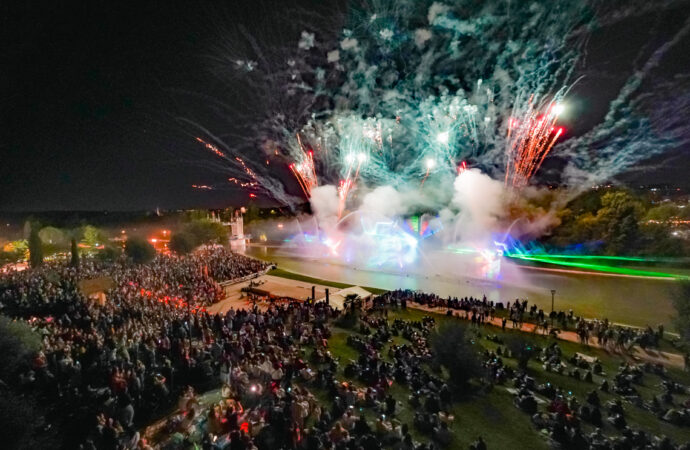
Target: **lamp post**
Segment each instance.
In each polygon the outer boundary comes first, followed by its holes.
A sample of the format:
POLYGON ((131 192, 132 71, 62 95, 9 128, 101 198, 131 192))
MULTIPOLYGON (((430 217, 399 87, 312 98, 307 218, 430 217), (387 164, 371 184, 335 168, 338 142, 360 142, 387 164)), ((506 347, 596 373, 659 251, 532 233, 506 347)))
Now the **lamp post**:
POLYGON ((554 289, 552 289, 550 290, 552 299, 551 304, 551 324, 553 328, 554 310, 554 302, 556 290, 554 289))

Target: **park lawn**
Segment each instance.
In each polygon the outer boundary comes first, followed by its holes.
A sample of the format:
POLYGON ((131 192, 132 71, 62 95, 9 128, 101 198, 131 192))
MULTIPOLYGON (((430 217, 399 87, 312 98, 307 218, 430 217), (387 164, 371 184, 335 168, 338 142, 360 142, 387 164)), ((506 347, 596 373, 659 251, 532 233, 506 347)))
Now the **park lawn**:
MULTIPOLYGON (((452 410, 455 420, 450 427, 455 439, 449 449, 465 449, 481 435, 490 448, 509 448, 542 449, 548 448, 547 443, 531 425, 528 414, 513 414, 515 408, 512 403, 512 396, 504 389, 497 389, 489 394, 473 397, 456 403, 452 410), (515 436, 520 436, 518 444, 515 436), (501 433, 496 433, 496 429, 500 429, 501 433)), ((332 337, 328 339, 330 352, 340 359, 338 378, 360 386, 361 384, 355 380, 347 380, 342 371, 350 360, 356 360, 360 354, 346 343, 347 337, 358 333, 338 327, 332 327, 332 337)), ((411 393, 408 387, 394 383, 389 391, 400 404, 396 417, 400 422, 408 424, 410 432, 416 441, 424 442, 430 439, 413 428, 414 411, 408 402, 408 397, 411 393)), ((370 421, 376 418, 375 412, 366 408, 357 413, 366 415, 370 421)), ((387 348, 382 352, 387 360, 387 348)), ((402 337, 398 343, 406 342, 402 337)))
MULTIPOLYGON (((280 277, 313 284, 318 284, 326 286, 330 286, 341 289, 352 287, 355 285, 350 284, 321 279, 299 274, 281 269, 277 268, 269 271, 268 275, 280 277)), ((375 295, 380 295, 388 291, 387 290, 371 287, 361 287, 375 295)))
MULTIPOLYGON (((548 446, 546 442, 532 425, 528 414, 523 413, 513 405, 511 394, 503 386, 497 386, 490 394, 479 394, 469 399, 458 402, 453 410, 457 420, 452 428, 458 442, 462 442, 462 449, 475 440, 478 435, 482 435, 490 448, 536 448, 548 446), (532 440, 538 441, 540 445, 536 445, 532 440)), ((613 387, 613 376, 624 359, 621 355, 610 353, 602 349, 590 347, 568 341, 556 340, 566 361, 576 353, 597 357, 601 362, 604 372, 604 377, 594 376, 594 383, 577 380, 567 375, 545 371, 540 362, 533 360, 528 365, 529 373, 539 384, 548 382, 575 396, 583 404, 588 392, 598 389, 605 376, 613 387)), ((688 442, 690 434, 687 428, 679 427, 660 420, 649 411, 624 401, 626 416, 629 425, 657 435, 666 435, 678 444, 688 442)), ((518 334, 540 346, 544 347, 554 342, 553 338, 529 334, 515 330, 503 331, 498 327, 485 326, 478 330, 476 338, 479 345, 493 351, 500 345, 487 339, 487 335, 495 335, 501 338, 518 334)), ((448 321, 456 321, 460 319, 413 309, 402 310, 390 309, 388 317, 389 321, 399 318, 405 320, 421 320, 426 316, 434 317, 438 325, 448 321)), ((643 384, 635 386, 642 399, 647 402, 654 396, 662 393, 662 377, 647 373, 643 376, 643 384)), ((668 369, 667 373, 672 380, 685 384, 690 384, 690 373, 675 369, 668 369)), ((598 391, 602 405, 620 396, 598 391)), ((619 431, 608 425, 603 425, 604 434, 619 435, 619 431)), ((675 404, 688 400, 688 395, 674 395, 675 404)), ((505 364, 514 368, 518 365, 515 359, 503 358, 505 364)), ((408 389, 399 385, 400 390, 406 391, 402 402, 407 406, 408 389)), ((583 423, 583 429, 588 433, 594 430, 593 426, 583 423)), ((407 408, 406 413, 410 415, 409 423, 415 413, 407 408)))

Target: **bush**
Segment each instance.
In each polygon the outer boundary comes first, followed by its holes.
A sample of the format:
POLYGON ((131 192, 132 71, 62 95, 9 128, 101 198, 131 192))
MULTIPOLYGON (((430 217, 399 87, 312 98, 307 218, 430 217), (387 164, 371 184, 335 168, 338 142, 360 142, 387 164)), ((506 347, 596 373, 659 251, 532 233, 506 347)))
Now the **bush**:
POLYGON ((459 322, 448 322, 436 329, 430 336, 430 343, 435 365, 446 368, 449 374, 449 383, 456 391, 464 392, 468 390, 470 380, 482 375, 481 364, 476 347, 472 344, 467 336, 467 326, 459 322))
POLYGON ((150 262, 155 256, 155 249, 150 243, 142 239, 136 238, 129 238, 125 245, 125 253, 135 264, 144 264, 150 262))
POLYGON ((177 233, 172 236, 170 242, 170 249, 174 252, 179 255, 184 255, 189 253, 194 250, 195 246, 195 237, 189 233, 185 232, 180 232, 182 233, 177 233))

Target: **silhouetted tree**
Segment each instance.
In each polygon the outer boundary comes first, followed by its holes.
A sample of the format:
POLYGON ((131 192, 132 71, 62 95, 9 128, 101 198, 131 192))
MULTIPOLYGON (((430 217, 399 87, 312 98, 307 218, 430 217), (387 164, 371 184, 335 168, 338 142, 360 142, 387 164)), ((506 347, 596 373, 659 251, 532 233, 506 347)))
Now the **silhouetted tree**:
POLYGON ((43 253, 42 242, 39 235, 40 226, 36 223, 33 223, 31 226, 28 243, 30 255, 29 254, 31 268, 35 268, 41 266, 43 262, 43 253))
POLYGON ((125 252, 128 257, 131 258, 134 263, 139 264, 143 264, 151 261, 155 256, 155 249, 150 243, 142 239, 136 238, 128 238, 128 239, 125 245, 125 252))
POLYGON ((195 246, 195 238, 190 234, 186 232, 180 232, 182 233, 177 233, 172 236, 170 242, 170 249, 174 252, 179 255, 184 255, 189 253, 194 250, 195 246))
POLYGON ((80 262, 80 259, 78 247, 77 243, 76 238, 72 237, 71 242, 71 261, 70 263, 72 267, 78 267, 80 262))
POLYGON ((105 248, 96 254, 96 258, 102 261, 112 262, 118 259, 122 254, 122 249, 119 247, 107 246, 103 247, 105 248))
POLYGON ((518 363, 518 367, 523 370, 526 370, 529 362, 536 353, 536 349, 533 343, 520 336, 508 336, 505 341, 506 348, 511 352, 512 357, 516 358, 518 363))
POLYGON ((470 380, 481 375, 482 371, 477 349, 471 342, 467 334, 467 326, 459 322, 447 322, 435 330, 430 336, 430 343, 435 365, 445 367, 449 374, 449 384, 454 387, 456 391, 464 392, 468 390, 470 380))
POLYGON ((193 240, 194 247, 201 245, 214 243, 222 245, 228 243, 228 230, 221 223, 208 220, 195 220, 184 227, 183 233, 189 235, 193 240))

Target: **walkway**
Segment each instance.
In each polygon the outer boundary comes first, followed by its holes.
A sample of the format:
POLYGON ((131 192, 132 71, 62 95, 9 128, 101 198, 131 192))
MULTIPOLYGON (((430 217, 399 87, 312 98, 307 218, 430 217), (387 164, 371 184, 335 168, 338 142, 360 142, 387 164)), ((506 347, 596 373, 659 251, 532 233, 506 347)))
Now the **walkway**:
MULTIPOLYGON (((591 338, 589 344, 583 344, 580 340, 579 335, 573 331, 567 331, 561 330, 556 338, 600 349, 609 353, 614 353, 623 357, 628 357, 634 360, 643 360, 654 364, 659 363, 665 366, 676 368, 683 369, 685 365, 683 355, 675 353, 666 352, 650 349, 644 350, 637 345, 632 348, 632 352, 628 353, 621 353, 613 352, 608 348, 601 346, 591 338)), ((513 328, 509 319, 506 329, 518 329, 523 332, 527 333, 543 335, 544 330, 533 323, 523 322, 519 328, 513 328)), ((408 302, 406 307, 438 314, 446 314, 449 308, 441 307, 429 307, 412 302, 408 302)), ((486 319, 484 323, 493 326, 502 328, 502 318, 494 317, 491 319, 486 319)), ((464 320, 468 320, 463 316, 454 314, 461 311, 453 310, 454 316, 464 320)))

